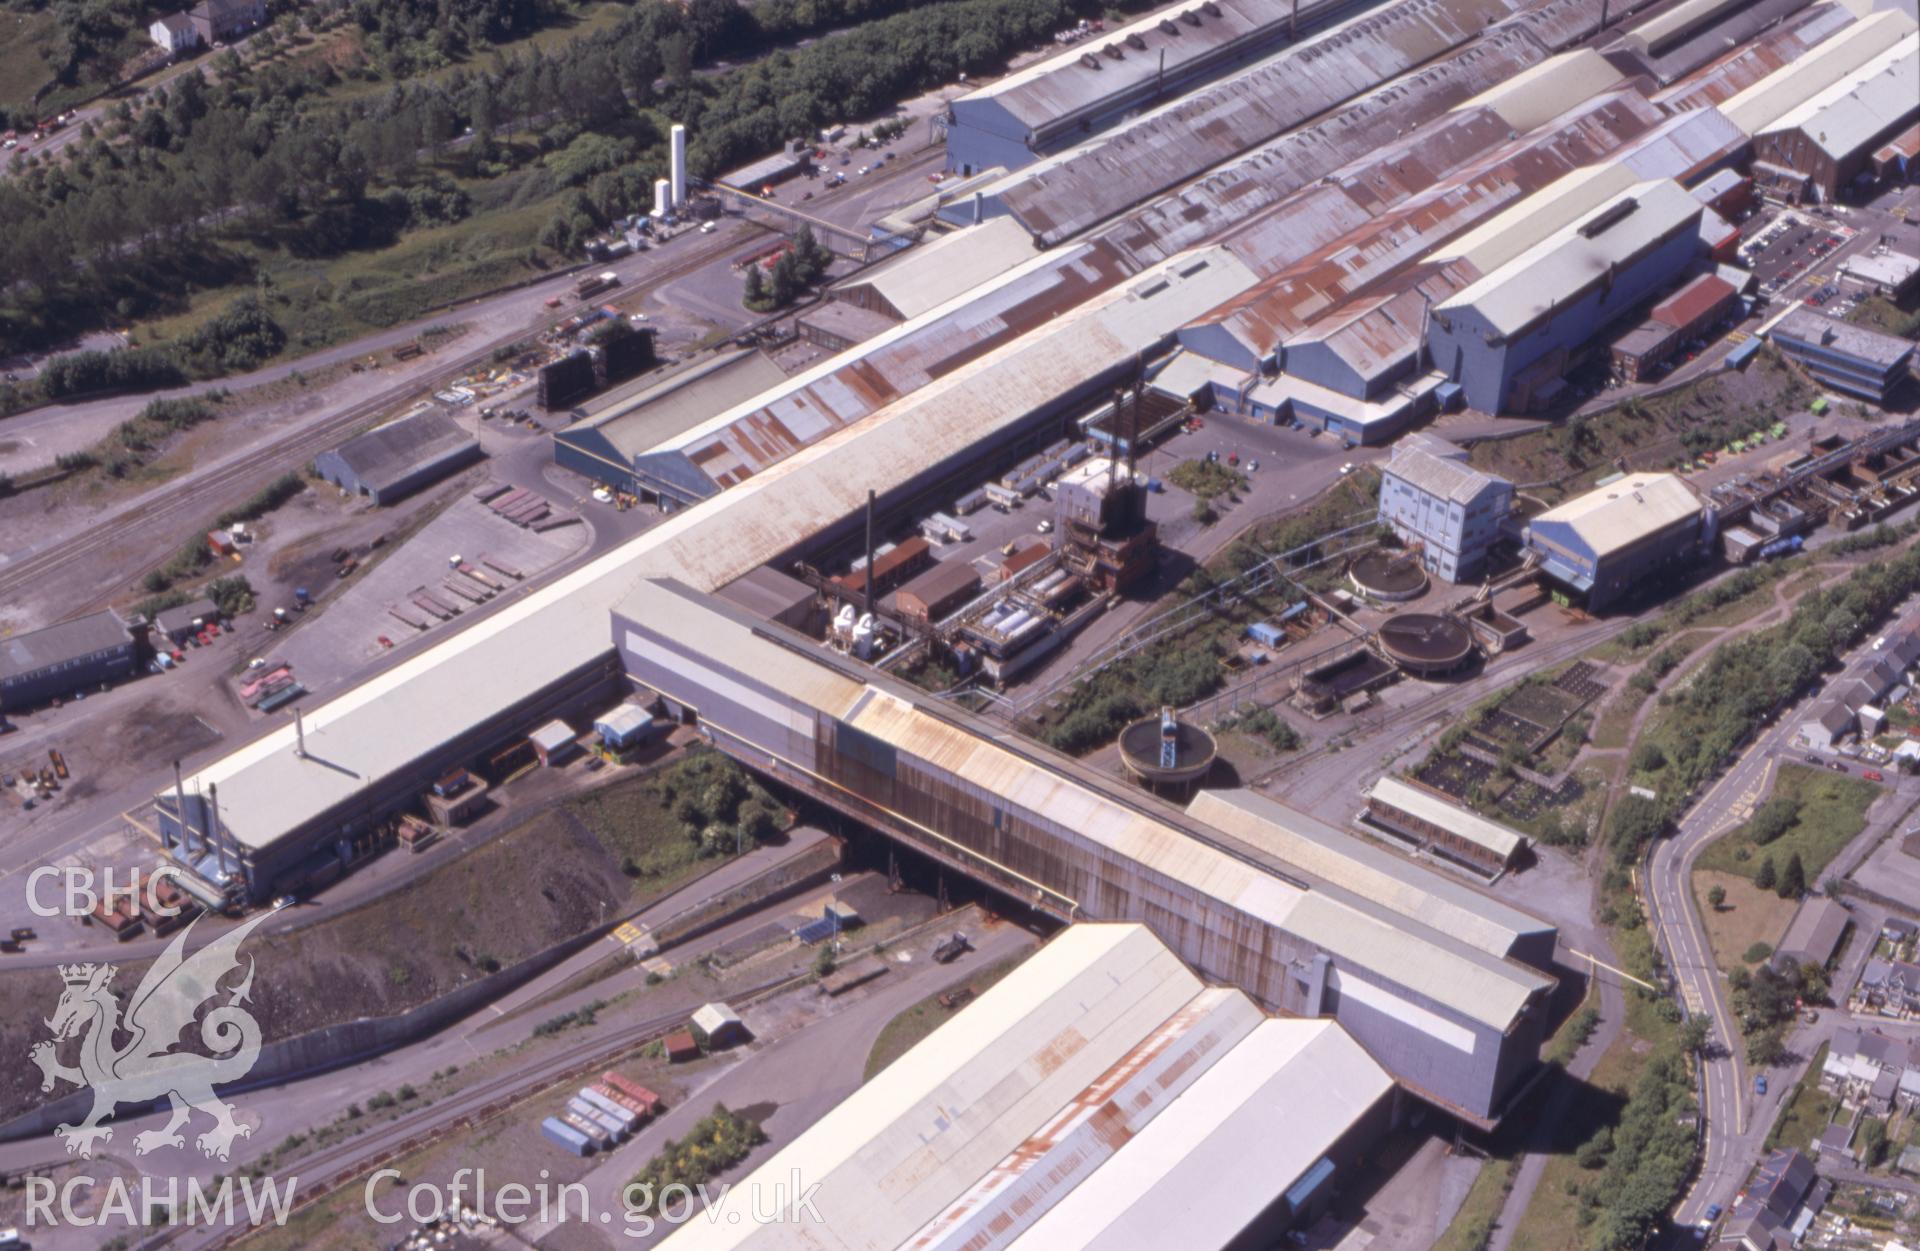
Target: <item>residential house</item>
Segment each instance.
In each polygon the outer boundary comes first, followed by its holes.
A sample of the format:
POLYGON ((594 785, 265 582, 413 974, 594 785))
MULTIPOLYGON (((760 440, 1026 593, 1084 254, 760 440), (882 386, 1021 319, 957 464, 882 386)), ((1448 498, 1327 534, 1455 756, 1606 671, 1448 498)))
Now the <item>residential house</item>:
POLYGON ((1780 1218, 1765 1208, 1757 1208, 1731 1216, 1724 1227, 1721 1236, 1721 1246, 1726 1247, 1736 1246, 1742 1251, 1790 1251, 1792 1244, 1786 1225, 1780 1218))
POLYGON ((1838 698, 1829 698, 1821 701, 1812 708, 1800 728, 1800 737, 1813 747, 1830 750, 1856 728, 1853 710, 1838 698))
POLYGON ((1908 1087, 1920 1089, 1920 1057, 1915 1057, 1907 1044, 1876 1032, 1850 1027, 1837 1031, 1829 1047, 1819 1079, 1820 1088, 1836 1093, 1876 1115, 1885 1115, 1897 1105, 1910 1105, 1914 1096, 1908 1087))
POLYGON ((1798 1216, 1818 1211, 1827 1196, 1809 1158, 1797 1149, 1787 1148, 1773 1151, 1757 1169, 1723 1227, 1720 1239, 1721 1247, 1738 1247, 1743 1251, 1787 1251, 1794 1243, 1790 1231, 1798 1216))
POLYGON ((155 20, 148 29, 153 42, 172 57, 199 46, 201 41, 194 25, 186 13, 176 13, 155 20))
POLYGON ((1789 1219, 1814 1190, 1818 1179, 1813 1163, 1805 1154, 1795 1148, 1782 1148, 1770 1153, 1751 1178, 1745 1193, 1748 1200, 1769 1210, 1784 1222, 1789 1219))
POLYGON ((246 33, 265 23, 267 14, 264 0, 202 0, 186 13, 201 43, 208 44, 230 40, 246 33))
POLYGON ((1851 998, 1858 1006, 1876 1009, 1884 1014, 1897 1016, 1920 1010, 1920 965, 1899 961, 1887 961, 1876 958, 1869 959, 1851 998))

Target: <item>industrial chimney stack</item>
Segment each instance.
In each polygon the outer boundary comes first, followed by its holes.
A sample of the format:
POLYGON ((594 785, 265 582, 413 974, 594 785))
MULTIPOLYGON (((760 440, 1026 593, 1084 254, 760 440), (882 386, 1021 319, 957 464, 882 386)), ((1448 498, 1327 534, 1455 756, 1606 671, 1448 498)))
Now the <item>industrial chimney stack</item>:
POLYGON ((304 731, 302 715, 300 709, 294 708, 294 720, 296 731, 296 745, 295 754, 297 758, 305 759, 307 755, 304 744, 304 731))
POLYGON ((674 124, 670 130, 671 153, 671 207, 676 211, 685 208, 687 201, 686 133, 684 125, 674 124))

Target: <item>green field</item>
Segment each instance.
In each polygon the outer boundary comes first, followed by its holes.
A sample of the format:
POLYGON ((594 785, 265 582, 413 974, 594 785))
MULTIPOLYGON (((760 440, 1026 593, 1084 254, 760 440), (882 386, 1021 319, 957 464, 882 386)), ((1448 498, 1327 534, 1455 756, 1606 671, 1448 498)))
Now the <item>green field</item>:
POLYGON ((1754 843, 1745 825, 1710 845, 1701 855, 1695 867, 1752 878, 1763 858, 1770 858, 1778 871, 1795 852, 1800 855, 1810 889, 1818 887, 1824 867, 1864 828, 1866 810, 1882 792, 1881 785, 1821 768, 1793 764, 1780 767, 1770 797, 1798 800, 1799 816, 1782 836, 1763 847, 1754 843))
POLYGON ((1810 1150, 1812 1141, 1830 1124, 1838 1107, 1838 1099, 1818 1089, 1818 1077, 1828 1052, 1828 1045, 1823 1043, 1811 1059, 1802 1082, 1797 1085, 1793 1094, 1783 1105, 1779 1115, 1766 1140, 1766 1148, 1796 1147, 1804 1151, 1810 1150))
POLYGON ((26 12, 4 7, 0 12, 0 109, 24 109, 33 103, 34 93, 49 82, 52 72, 42 52, 55 39, 55 24, 51 13, 45 10, 26 12))

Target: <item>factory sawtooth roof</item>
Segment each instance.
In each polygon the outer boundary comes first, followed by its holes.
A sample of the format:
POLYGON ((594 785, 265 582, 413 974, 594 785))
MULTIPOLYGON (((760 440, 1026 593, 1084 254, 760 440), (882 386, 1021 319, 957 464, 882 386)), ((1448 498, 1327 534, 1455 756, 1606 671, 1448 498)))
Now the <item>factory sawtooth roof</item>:
POLYGON ((1841 160, 1877 140, 1920 110, 1920 32, 1916 32, 1861 66, 1856 72, 1814 95, 1773 122, 1761 134, 1798 129, 1831 157, 1841 160))
POLYGON ((1488 850, 1504 859, 1511 857, 1524 843, 1524 837, 1514 830, 1447 801, 1432 792, 1390 775, 1378 779, 1368 793, 1375 801, 1407 813, 1488 850))
POLYGON ((1595 210, 1558 230, 1437 306, 1435 314, 1472 307, 1497 331, 1510 337, 1519 334, 1604 277, 1612 266, 1628 262, 1673 233, 1699 221, 1703 207, 1675 182, 1660 180, 1639 184, 1605 202, 1595 210))
POLYGON ((1410 448, 1396 445, 1385 468, 1386 473, 1402 480, 1430 496, 1464 505, 1471 503, 1490 485, 1497 481, 1493 476, 1471 468, 1461 461, 1437 455, 1417 447, 1410 448))
POLYGON ((115 612, 107 609, 78 618, 0 640, 0 680, 24 675, 128 643, 127 625, 115 612))
MULTIPOLYGON (((1441 107, 1489 87, 1546 58, 1540 42, 1522 30, 1485 31, 1488 26, 1519 11, 1517 0, 1414 0, 1361 14, 1328 32, 1313 36, 1244 71, 1146 113, 1079 146, 1016 171, 987 191, 1044 242, 1058 242, 1128 209, 1147 193, 1175 186, 1237 156, 1484 35, 1447 68, 1455 95, 1441 107)), ((1391 110, 1401 129, 1420 116, 1405 106, 1391 110)), ((1574 6, 1587 0, 1547 0, 1548 5, 1574 6)))
POLYGON ((1700 497, 1684 479, 1675 474, 1642 472, 1625 476, 1534 517, 1532 526, 1565 525, 1582 538, 1597 556, 1619 550, 1690 517, 1696 517, 1703 511, 1700 497))

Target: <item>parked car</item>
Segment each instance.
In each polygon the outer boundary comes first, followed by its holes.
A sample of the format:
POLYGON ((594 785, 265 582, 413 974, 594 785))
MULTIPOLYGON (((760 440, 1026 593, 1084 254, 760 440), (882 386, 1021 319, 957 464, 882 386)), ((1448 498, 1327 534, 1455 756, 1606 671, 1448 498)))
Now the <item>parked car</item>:
POLYGON ((1872 782, 1880 782, 1884 781, 1884 777, 1881 771, 1875 770, 1865 770, 1862 775, 1865 780, 1872 782))
POLYGON ((1758 1074, 1754 1080, 1755 1094, 1764 1096, 1768 1091, 1768 1080, 1765 1074, 1758 1074))
POLYGON ((1849 767, 1844 763, 1840 761, 1829 761, 1827 767, 1835 772, 1844 773, 1850 772, 1849 767))

